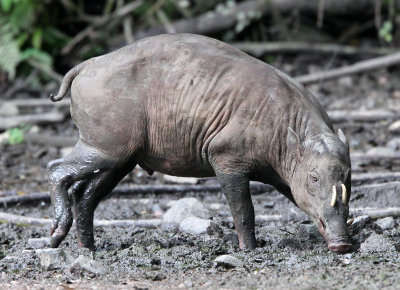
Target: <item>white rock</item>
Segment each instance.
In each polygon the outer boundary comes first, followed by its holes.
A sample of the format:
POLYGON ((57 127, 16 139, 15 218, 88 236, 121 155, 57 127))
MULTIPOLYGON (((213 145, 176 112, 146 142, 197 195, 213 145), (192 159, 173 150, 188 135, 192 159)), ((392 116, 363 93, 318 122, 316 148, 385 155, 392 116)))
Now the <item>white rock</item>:
POLYGON ((28 239, 28 247, 31 249, 42 249, 50 246, 50 238, 48 237, 43 237, 41 238, 36 238, 28 239))
POLYGON ((167 181, 172 183, 185 184, 197 184, 198 180, 197 178, 187 177, 182 177, 167 175, 163 175, 164 182, 165 181, 167 181))
POLYGON ((80 255, 72 264, 69 269, 72 273, 78 273, 85 272, 92 273, 96 275, 102 275, 107 273, 107 268, 101 264, 101 263, 86 256, 82 255, 80 255))
POLYGON ((74 148, 75 147, 64 147, 60 149, 60 154, 62 158, 69 154, 70 153, 71 153, 74 148))
POLYGON ((71 254, 67 251, 60 249, 56 248, 58 249, 39 249, 35 251, 36 253, 40 259, 42 268, 47 271, 66 268, 73 262, 73 258, 71 254))
POLYGON ((164 215, 163 219, 163 223, 170 224, 174 224, 178 225, 185 219, 189 217, 196 217, 203 218, 207 219, 209 217, 209 213, 207 209, 203 206, 201 202, 194 198, 184 198, 177 201, 164 215))
POLYGON ((394 132, 400 132, 400 120, 396 120, 398 121, 393 122, 388 128, 389 131, 394 132))
POLYGON ((394 252, 396 251, 395 247, 391 241, 389 239, 375 233, 372 233, 360 246, 360 252, 363 253, 385 252, 394 252))
POLYGON ((0 106, 0 116, 15 116, 19 114, 19 110, 17 106, 14 104, 7 102, 6 102, 1 105, 0 106))
POLYGON ((392 139, 387 143, 387 147, 393 150, 399 150, 400 148, 400 138, 394 138, 392 139))
POLYGON ((388 217, 380 219, 375 222, 382 230, 388 230, 394 228, 394 226, 395 226, 393 217, 388 217))
POLYGON ((226 268, 232 268, 239 267, 243 267, 243 262, 237 258, 230 255, 223 255, 218 257, 217 257, 214 262, 214 265, 217 266, 222 266, 226 268))
POLYGON ((205 234, 222 233, 222 231, 218 225, 210 220, 206 219, 202 219, 197 217, 189 217, 182 221, 180 224, 179 230, 182 232, 191 234, 196 235, 205 234))

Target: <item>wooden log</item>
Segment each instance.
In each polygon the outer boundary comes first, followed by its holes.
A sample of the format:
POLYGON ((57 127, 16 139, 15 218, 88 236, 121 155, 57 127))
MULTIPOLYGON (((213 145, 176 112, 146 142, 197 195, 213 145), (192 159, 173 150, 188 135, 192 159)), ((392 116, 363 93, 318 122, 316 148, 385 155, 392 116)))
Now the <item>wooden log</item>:
POLYGON ((69 106, 71 102, 71 98, 64 98, 64 99, 57 102, 51 102, 50 99, 42 98, 37 99, 31 98, 27 98, 23 99, 19 99, 11 100, 0 102, 0 106, 3 104, 8 103, 20 107, 44 107, 48 106, 55 107, 69 106))
POLYGON ((24 140, 27 142, 35 144, 58 147, 70 147, 74 146, 77 142, 78 141, 78 137, 56 136, 46 134, 30 133, 26 133, 24 136, 24 140))
POLYGON ((63 121, 65 117, 63 113, 58 112, 54 111, 54 112, 43 113, 39 114, 25 115, 10 116, 6 117, 0 117, 0 130, 4 130, 19 126, 24 124, 25 125, 39 124, 59 122, 63 121))
POLYGON ((348 122, 364 122, 371 123, 383 120, 391 120, 397 118, 399 118, 400 114, 398 109, 390 110, 376 109, 374 110, 331 110, 327 112, 329 116, 333 123, 348 122))
POLYGON ((400 172, 370 172, 366 173, 362 173, 352 174, 352 185, 354 185, 358 186, 362 184, 369 183, 385 183, 393 181, 400 180, 400 172))
POLYGON ((366 215, 370 217, 370 218, 374 220, 391 216, 392 217, 397 218, 395 217, 400 217, 400 207, 390 207, 388 208, 380 209, 372 208, 358 208, 350 209, 350 213, 357 216, 366 215))
POLYGON ((358 47, 350 45, 341 45, 333 43, 320 43, 298 42, 292 42, 289 41, 285 42, 267 42, 263 43, 251 42, 237 42, 231 43, 231 45, 247 53, 256 57, 261 57, 266 54, 277 53, 318 53, 327 54, 356 55, 364 54, 379 55, 384 55, 396 52, 398 51, 394 49, 385 47, 358 47))
POLYGON ((400 64, 400 52, 367 60, 358 62, 357 63, 339 68, 323 71, 301 76, 295 77, 296 80, 305 85, 338 78, 344 76, 360 73, 368 72, 400 64))
MULTIPOLYGON (((121 195, 125 196, 127 195, 144 194, 180 194, 190 192, 220 192, 220 185, 132 185, 122 185, 115 188, 109 196, 121 195)), ((40 192, 38 193, 32 193, 21 196, 9 196, 0 198, 0 208, 12 206, 19 204, 27 204, 41 201, 50 202, 50 196, 48 192, 40 192)), ((259 183, 250 182, 250 189, 252 193, 269 192, 275 190, 272 186, 259 183)))
MULTIPOLYGON (((94 227, 132 227, 152 229, 158 228, 161 225, 162 221, 161 219, 150 219, 148 220, 94 220, 94 227)), ((14 224, 29 225, 49 226, 53 223, 51 219, 43 218, 36 218, 6 213, 0 212, 0 222, 4 223, 5 222, 14 224)))

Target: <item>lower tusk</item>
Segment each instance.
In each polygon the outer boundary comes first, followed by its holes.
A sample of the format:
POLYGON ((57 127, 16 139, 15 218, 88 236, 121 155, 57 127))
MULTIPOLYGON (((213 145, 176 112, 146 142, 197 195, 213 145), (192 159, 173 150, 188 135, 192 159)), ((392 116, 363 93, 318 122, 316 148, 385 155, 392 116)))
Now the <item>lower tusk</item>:
POLYGON ((342 190, 342 200, 343 204, 345 204, 346 205, 348 201, 347 196, 347 192, 346 187, 342 182, 341 186, 342 190))
POLYGON ((334 207, 336 203, 337 196, 337 192, 335 184, 332 188, 333 195, 332 197, 331 204, 330 202, 331 207, 334 207))
POLYGON ((352 218, 347 221, 347 226, 349 226, 354 222, 354 218, 352 218))

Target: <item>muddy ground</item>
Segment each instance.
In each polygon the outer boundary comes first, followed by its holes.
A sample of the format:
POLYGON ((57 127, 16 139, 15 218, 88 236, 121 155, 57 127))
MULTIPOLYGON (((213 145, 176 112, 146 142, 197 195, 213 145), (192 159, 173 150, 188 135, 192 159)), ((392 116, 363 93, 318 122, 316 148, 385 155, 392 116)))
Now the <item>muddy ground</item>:
MULTIPOLYGON (((335 254, 329 251, 321 236, 310 224, 308 217, 277 192, 253 195, 256 215, 283 215, 279 221, 259 223, 256 228, 258 248, 251 251, 239 251, 233 224, 225 220, 231 215, 224 197, 219 193, 201 193, 175 194, 143 194, 136 196, 111 197, 100 204, 95 214, 96 219, 144 219, 153 218, 154 205, 159 205, 162 210, 167 211, 170 205, 168 201, 190 196, 197 198, 210 212, 210 218, 222 229, 220 233, 197 235, 184 234, 177 230, 161 227, 154 229, 130 228, 96 228, 95 233, 97 251, 93 257, 108 269, 106 273, 96 275, 89 272, 73 272, 68 269, 44 270, 35 251, 29 250, 28 239, 49 236, 49 226, 33 226, 25 224, 12 224, 0 220, 0 288, 59 289, 79 288, 176 289, 182 288, 219 289, 400 289, 400 218, 393 218, 394 223, 385 230, 374 220, 362 221, 351 226, 350 231, 355 244, 348 254, 335 254), (243 265, 232 268, 216 265, 215 258, 225 254, 231 255, 243 261, 243 265)), ((400 95, 399 68, 394 68, 309 86, 327 110, 342 109, 385 109, 400 110, 400 95)), ((45 171, 46 163, 60 156, 65 149, 28 143, 16 145, 1 145, 0 166, 0 195, 23 195, 47 190, 45 171)), ((400 142, 397 133, 388 131, 389 124, 397 120, 384 120, 379 122, 345 123, 335 124, 336 129, 341 127, 350 141, 351 153, 368 152, 373 148, 398 153, 400 142)), ((319 57, 306 55, 298 57, 276 58, 274 65, 292 75, 296 75, 325 68, 325 62, 319 57)), ((400 206, 400 192, 395 192, 389 196, 383 192, 381 196, 353 195, 350 204, 351 208, 367 207, 379 208, 400 206)), ((33 217, 52 217, 51 205, 43 201, 26 205, 19 205, 0 209, 4 212, 33 217)), ((66 136, 76 136, 76 130, 68 116, 63 123, 35 126, 35 132, 66 136)), ((355 172, 392 172, 399 169, 399 164, 377 160, 371 163, 355 164, 355 172)), ((163 183, 161 174, 149 177, 138 168, 122 182, 129 183, 163 183)), ((76 258, 80 254, 91 255, 77 247, 75 232, 74 227, 60 247, 76 258)), ((336 59, 334 65, 343 65, 356 59, 336 59)), ((49 109, 35 108, 38 113, 49 109)), ((15 97, 25 98, 23 94, 15 97)))

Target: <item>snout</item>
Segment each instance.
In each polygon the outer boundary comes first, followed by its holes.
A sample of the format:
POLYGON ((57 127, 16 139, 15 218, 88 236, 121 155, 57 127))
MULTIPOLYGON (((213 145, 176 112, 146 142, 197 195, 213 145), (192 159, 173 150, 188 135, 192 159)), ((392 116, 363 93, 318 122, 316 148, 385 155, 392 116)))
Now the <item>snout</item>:
POLYGON ((345 234, 333 237, 331 233, 329 235, 327 232, 326 226, 322 219, 319 219, 318 228, 320 232, 326 241, 327 241, 329 250, 336 253, 343 253, 347 251, 351 248, 352 244, 349 242, 348 238, 347 233, 345 234))
POLYGON ((347 242, 333 242, 328 244, 328 248, 333 252, 338 253, 344 253, 348 251, 352 245, 351 243, 347 242))

